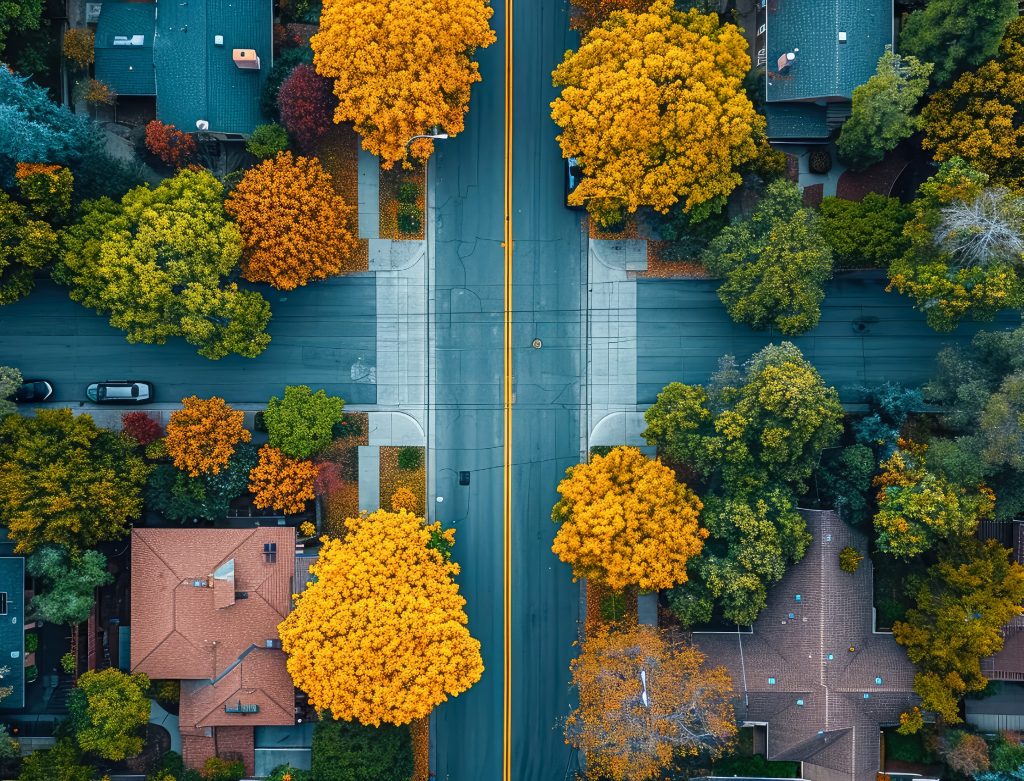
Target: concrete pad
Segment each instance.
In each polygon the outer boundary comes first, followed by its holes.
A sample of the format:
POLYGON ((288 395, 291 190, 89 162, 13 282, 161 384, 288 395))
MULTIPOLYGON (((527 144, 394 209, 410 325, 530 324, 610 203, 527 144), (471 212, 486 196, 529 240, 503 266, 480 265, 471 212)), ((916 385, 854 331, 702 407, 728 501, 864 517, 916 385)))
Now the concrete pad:
POLYGON ((648 448, 641 434, 647 428, 642 413, 637 411, 627 412, 608 412, 596 421, 590 432, 589 447, 627 445, 641 448, 653 455, 655 448, 648 448))
POLYGON ((616 239, 612 240, 590 239, 589 246, 592 259, 610 268, 634 271, 642 271, 647 269, 647 240, 631 239, 616 239))
POLYGON ((425 446, 425 437, 423 429, 419 421, 411 415, 401 412, 369 412, 369 421, 368 438, 371 446, 425 446))
POLYGON ((371 239, 379 238, 379 158, 360 148, 358 160, 358 225, 360 238, 371 239))
POLYGON ((181 739, 179 725, 179 717, 166 711, 158 704, 156 700, 151 699, 150 715, 149 722, 160 726, 167 730, 170 736, 170 750, 175 752, 181 755, 181 739))
POLYGON ((638 595, 638 620, 639 624, 643 625, 658 626, 658 621, 657 611, 658 597, 657 593, 649 593, 638 595))
POLYGON ((425 242, 374 238, 369 240, 369 271, 398 271, 412 268, 421 260, 426 251, 425 242))
POLYGON ((358 479, 359 507, 360 511, 372 512, 379 509, 380 475, 380 446, 359 446, 358 451, 359 481, 358 479))

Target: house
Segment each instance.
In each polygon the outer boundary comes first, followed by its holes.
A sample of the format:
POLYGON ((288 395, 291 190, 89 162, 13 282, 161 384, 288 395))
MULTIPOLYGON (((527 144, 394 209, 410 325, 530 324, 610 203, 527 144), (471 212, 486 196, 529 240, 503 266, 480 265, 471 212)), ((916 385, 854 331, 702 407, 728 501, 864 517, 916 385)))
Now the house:
POLYGON ((4 555, 0 555, 0 656, 3 660, 0 667, 7 668, 0 680, 0 687, 11 687, 11 693, 0 701, 0 711, 8 711, 23 708, 25 703, 26 665, 33 663, 32 654, 26 662, 25 641, 25 558, 3 550, 4 555))
POLYGON ((95 78, 108 84, 119 96, 150 96, 155 99, 155 118, 187 132, 206 130, 227 139, 237 136, 240 140, 263 121, 259 108, 261 92, 272 64, 272 0, 204 0, 200 2, 139 3, 104 0, 97 24, 95 50, 95 78))
POLYGON ((899 715, 919 702, 912 690, 914 667, 889 633, 875 633, 872 600, 873 571, 867 555, 853 575, 839 570, 839 551, 848 545, 864 553, 868 550, 866 537, 843 523, 833 511, 802 510, 814 539, 804 559, 793 566, 769 594, 768 605, 752 627, 731 632, 694 632, 694 642, 712 663, 727 665, 736 691, 736 716, 742 726, 753 726, 769 760, 801 761, 804 778, 814 781, 874 781, 880 768, 880 727, 899 724, 899 715))
MULTIPOLYGON (((1009 682, 1024 682, 1024 615, 1019 615, 1003 627, 1004 646, 1002 650, 982 661, 982 673, 990 680, 1009 682)), ((997 539, 1012 550, 1013 560, 1024 566, 1024 521, 1016 520, 1002 523, 992 522, 983 525, 979 530, 980 536, 987 536, 997 539), (999 532, 995 534, 985 534, 986 530, 998 528, 999 532)))
POLYGON ((295 724, 295 692, 280 645, 277 625, 290 613, 295 569, 295 535, 292 527, 259 527, 251 529, 134 529, 132 535, 130 671, 146 673, 150 678, 181 680, 179 716, 183 755, 188 766, 200 767, 209 756, 242 757, 250 774, 254 773, 254 727, 289 726, 295 724))
POLYGON ((853 90, 873 76, 879 58, 894 41, 894 0, 833 0, 757 0, 757 34, 754 39, 754 60, 756 67, 765 69, 765 110, 768 138, 775 142, 824 140, 849 117, 853 90))

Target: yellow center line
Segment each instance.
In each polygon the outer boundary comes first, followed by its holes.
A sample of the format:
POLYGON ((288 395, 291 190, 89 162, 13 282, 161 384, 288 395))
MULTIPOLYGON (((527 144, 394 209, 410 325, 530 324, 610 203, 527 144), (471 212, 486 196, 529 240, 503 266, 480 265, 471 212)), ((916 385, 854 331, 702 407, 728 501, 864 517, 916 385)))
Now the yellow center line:
POLYGON ((503 395, 504 435, 503 460, 503 581, 504 642, 503 661, 503 781, 512 781, 511 769, 512 755, 511 730, 511 692, 512 670, 511 647, 512 592, 511 575, 512 553, 511 495, 512 449, 512 400, 513 386, 512 371, 512 272, 513 250, 512 219, 512 149, 513 57, 513 0, 505 0, 505 69, 504 166, 504 387, 503 395))

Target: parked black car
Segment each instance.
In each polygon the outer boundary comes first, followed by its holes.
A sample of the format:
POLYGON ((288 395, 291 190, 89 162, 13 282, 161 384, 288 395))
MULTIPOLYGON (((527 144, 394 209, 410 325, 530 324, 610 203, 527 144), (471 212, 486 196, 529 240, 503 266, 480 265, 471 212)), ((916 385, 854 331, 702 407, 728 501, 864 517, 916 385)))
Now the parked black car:
POLYGON ((565 158, 565 204, 567 208, 579 210, 585 208, 582 206, 569 205, 569 197, 577 188, 582 180, 583 176, 582 172, 576 157, 565 158))
POLYGON ((19 404, 44 402, 52 398, 54 394, 54 389, 50 381, 39 379, 34 380, 25 380, 17 390, 14 395, 14 401, 19 404))
POLYGON ((125 381, 108 381, 93 383, 86 388, 86 395, 89 400, 99 404, 143 404, 152 402, 155 398, 152 384, 145 381, 125 381))

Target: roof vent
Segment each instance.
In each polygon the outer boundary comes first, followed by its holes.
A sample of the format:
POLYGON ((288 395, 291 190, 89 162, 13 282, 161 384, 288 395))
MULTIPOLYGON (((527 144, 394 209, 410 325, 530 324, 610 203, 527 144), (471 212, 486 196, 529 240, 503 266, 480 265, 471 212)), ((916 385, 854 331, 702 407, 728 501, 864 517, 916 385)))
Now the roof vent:
POLYGON ((208 581, 204 579, 194 579, 192 582, 193 587, 200 588, 206 588, 208 585, 208 581))
POLYGON ((847 43, 847 32, 843 31, 838 31, 838 39, 839 43, 847 43))
POLYGON ((281 639, 265 639, 265 648, 272 649, 281 649, 281 639))
POLYGON ((785 53, 778 58, 777 65, 777 70, 780 72, 785 71, 794 61, 796 56, 795 51, 785 53))
MULTIPOLYGON (((224 35, 214 35, 214 46, 224 46, 224 35)), ((845 35, 844 33, 840 35, 845 35)))

